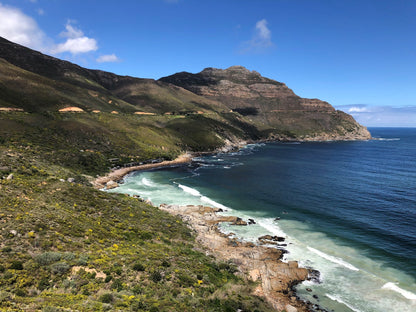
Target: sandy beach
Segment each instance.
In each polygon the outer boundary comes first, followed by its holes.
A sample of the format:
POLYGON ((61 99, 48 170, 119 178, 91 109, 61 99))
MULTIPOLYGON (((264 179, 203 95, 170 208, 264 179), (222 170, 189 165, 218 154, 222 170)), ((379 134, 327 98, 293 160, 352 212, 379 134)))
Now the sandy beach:
POLYGON ((92 182, 93 186, 98 189, 102 189, 106 187, 109 188, 114 188, 118 186, 117 181, 119 181, 125 176, 131 172, 137 171, 148 170, 158 168, 174 166, 190 163, 192 160, 193 155, 189 153, 186 153, 179 156, 175 159, 170 161, 163 161, 159 163, 152 163, 135 166, 117 169, 112 171, 105 176, 99 177, 92 182))

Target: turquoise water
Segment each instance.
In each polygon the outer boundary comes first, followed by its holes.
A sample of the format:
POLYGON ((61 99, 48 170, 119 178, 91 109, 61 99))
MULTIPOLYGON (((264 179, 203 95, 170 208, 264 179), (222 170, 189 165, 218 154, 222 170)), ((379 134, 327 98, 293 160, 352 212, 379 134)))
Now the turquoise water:
POLYGON ((244 227, 222 225, 224 232, 232 232, 242 239, 254 241, 261 235, 270 234, 285 236, 288 243, 285 260, 298 260, 302 266, 315 268, 321 272, 320 283, 306 282, 298 286, 298 295, 329 310, 342 311, 416 311, 416 129, 370 128, 376 140, 357 142, 285 143, 251 144, 239 152, 196 158, 192 165, 173 169, 135 173, 125 178, 125 183, 113 191, 140 195, 158 205, 162 203, 187 204, 202 204, 223 208, 227 214, 256 219, 257 224, 244 227), (311 296, 318 295, 318 300, 311 296))

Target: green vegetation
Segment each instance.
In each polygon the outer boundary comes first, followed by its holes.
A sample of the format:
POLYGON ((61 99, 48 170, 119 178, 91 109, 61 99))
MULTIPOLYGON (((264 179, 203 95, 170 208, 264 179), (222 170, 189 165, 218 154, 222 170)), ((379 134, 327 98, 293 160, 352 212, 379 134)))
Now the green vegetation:
MULTIPOLYGON (((251 294, 254 287, 239 276, 232 264, 219 262, 200 251, 190 231, 181 220, 144 203, 138 199, 119 194, 112 194, 96 190, 89 186, 85 176, 73 182, 66 182, 67 178, 81 173, 84 167, 59 166, 53 158, 41 157, 40 151, 44 152, 50 148, 47 138, 42 144, 41 135, 32 132, 31 137, 18 137, 14 128, 14 135, 5 137, 0 148, 0 161, 2 168, 0 174, 0 223, 0 311, 235 311, 239 309, 246 311, 268 311, 272 310, 263 300, 251 294)), ((17 114, 8 120, 15 122, 23 118, 17 114)), ((71 147, 62 143, 59 148, 71 147)))

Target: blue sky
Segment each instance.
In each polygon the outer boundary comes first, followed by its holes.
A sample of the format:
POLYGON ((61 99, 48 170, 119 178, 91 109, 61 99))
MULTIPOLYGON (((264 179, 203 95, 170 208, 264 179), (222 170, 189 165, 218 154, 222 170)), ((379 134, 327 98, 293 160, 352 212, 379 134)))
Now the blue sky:
POLYGON ((210 0, 122 0, 118 1, 96 0, 0 0, 0 36, 57 57, 69 60, 82 66, 114 72, 118 74, 157 79, 181 71, 198 72, 207 67, 226 68, 233 65, 242 65, 265 76, 285 83, 302 97, 319 98, 329 102, 336 107, 350 113, 360 122, 367 126, 416 126, 416 0, 385 1, 381 0, 210 0))

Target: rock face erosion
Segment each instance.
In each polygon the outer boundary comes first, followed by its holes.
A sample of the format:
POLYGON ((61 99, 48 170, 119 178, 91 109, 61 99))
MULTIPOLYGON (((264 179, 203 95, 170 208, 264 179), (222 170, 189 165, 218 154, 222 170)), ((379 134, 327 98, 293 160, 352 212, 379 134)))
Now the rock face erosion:
POLYGON ((287 140, 295 139, 306 140, 346 140, 367 139, 372 138, 367 129, 359 124, 349 115, 334 109, 329 103, 316 99, 308 99, 299 97, 283 83, 261 76, 258 72, 249 70, 241 66, 233 66, 225 70, 212 68, 207 68, 196 74, 184 72, 161 78, 161 81, 177 85, 201 96, 220 102, 232 111, 239 113, 259 128, 267 138, 287 140))

